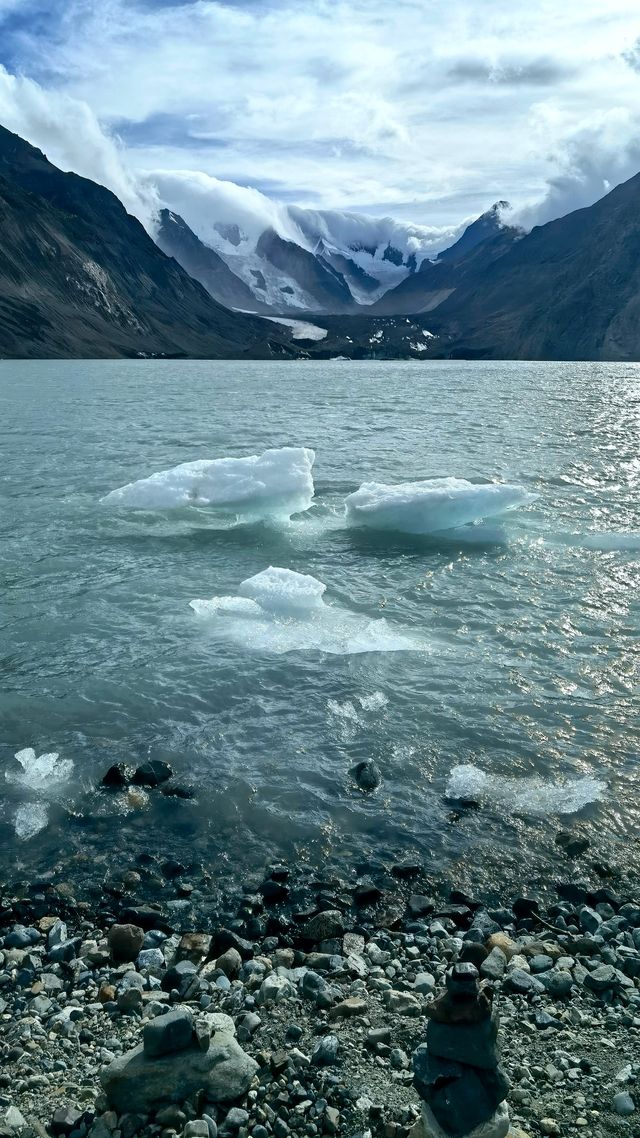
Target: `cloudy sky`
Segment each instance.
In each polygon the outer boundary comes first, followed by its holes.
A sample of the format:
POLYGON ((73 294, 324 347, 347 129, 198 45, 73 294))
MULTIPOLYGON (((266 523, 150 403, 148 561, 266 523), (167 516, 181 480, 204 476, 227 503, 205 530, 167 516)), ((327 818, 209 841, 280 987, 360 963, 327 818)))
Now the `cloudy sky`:
POLYGON ((589 202, 640 168, 640 11, 634 0, 401 0, 0 0, 0 121, 43 148, 55 162, 109 184, 140 215, 170 187, 202 193, 225 182, 259 191, 279 203, 388 215, 427 226, 451 228, 503 197, 513 202, 521 216, 543 221, 589 202))

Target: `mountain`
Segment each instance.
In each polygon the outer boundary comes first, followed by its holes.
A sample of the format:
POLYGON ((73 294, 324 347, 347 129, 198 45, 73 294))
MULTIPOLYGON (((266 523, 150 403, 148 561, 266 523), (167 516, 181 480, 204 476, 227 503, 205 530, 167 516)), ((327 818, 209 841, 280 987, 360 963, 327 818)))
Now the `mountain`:
POLYGON ((161 209, 155 242, 166 255, 174 258, 191 277, 199 282, 215 300, 227 307, 250 311, 268 310, 255 297, 248 285, 232 271, 215 250, 203 243, 180 216, 166 209, 161 209))
POLYGON ((216 303, 180 266, 161 251, 138 221, 129 215, 117 197, 102 186, 51 165, 43 153, 0 126, 0 356, 34 358, 168 356, 192 356, 214 358, 268 357, 281 354, 300 354, 262 320, 231 312, 216 303))
POLYGON ((371 313, 376 315, 423 314, 439 308, 467 277, 471 282, 481 276, 487 267, 505 254, 522 235, 518 228, 506 225, 502 220, 503 212, 509 208, 508 203, 498 202, 467 227, 456 242, 438 255, 436 260, 424 260, 418 271, 401 281, 397 286, 386 293, 371 307, 371 313))
POLYGON ((452 354, 482 356, 490 358, 581 360, 640 360, 640 173, 592 205, 534 229, 515 243, 502 255, 484 266, 482 273, 463 279, 432 315, 432 322, 453 341, 452 354))

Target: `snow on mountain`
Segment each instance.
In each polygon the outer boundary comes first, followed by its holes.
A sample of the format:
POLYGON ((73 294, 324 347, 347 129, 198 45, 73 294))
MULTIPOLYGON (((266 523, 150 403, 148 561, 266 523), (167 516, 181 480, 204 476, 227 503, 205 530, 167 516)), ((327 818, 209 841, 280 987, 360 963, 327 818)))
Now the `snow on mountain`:
MULTIPOLYGON (((371 304, 454 241, 461 229, 441 228, 408 224, 389 217, 379 218, 337 210, 315 210, 281 204, 255 189, 189 171, 155 171, 151 176, 164 203, 182 218, 201 242, 215 253, 249 289, 260 312, 268 308, 275 313, 293 313, 297 311, 340 312, 356 311, 358 306, 371 304)), ((230 290, 228 303, 237 307, 236 290, 230 290)))

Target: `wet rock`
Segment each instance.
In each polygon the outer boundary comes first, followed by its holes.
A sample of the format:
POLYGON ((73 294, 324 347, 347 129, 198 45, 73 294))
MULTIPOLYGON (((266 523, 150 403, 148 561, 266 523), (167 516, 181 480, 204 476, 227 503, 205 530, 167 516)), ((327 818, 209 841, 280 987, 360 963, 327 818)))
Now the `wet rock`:
POLYGON ((313 943, 317 943, 342 936, 345 930, 343 914, 337 910, 326 910, 309 919, 304 926, 303 933, 305 939, 313 943))
POLYGON ((112 958, 117 963, 133 962, 141 951, 144 941, 144 932, 141 927, 131 924, 116 924, 109 930, 108 943, 112 958))
POLYGON ((161 760, 150 760, 137 768, 134 773, 132 782, 136 785, 150 788, 154 788, 167 781, 173 776, 173 770, 169 764, 161 760))
POLYGON ((429 897, 419 894, 415 894, 409 897, 407 908, 412 917, 420 917, 434 912, 436 906, 434 901, 429 897))
POLYGON ((587 851, 591 844, 588 838, 584 836, 566 831, 560 831, 556 836, 555 841, 558 846, 571 858, 579 856, 587 851))
POLYGON ((156 1017, 145 1025, 143 1033, 143 1045, 145 1057, 155 1057, 181 1051, 190 1046, 192 1039, 194 1022, 192 1012, 187 1008, 175 1008, 164 1015, 156 1017))
POLYGON ((102 786, 109 789, 120 789, 128 785, 132 782, 134 775, 133 769, 122 762, 120 762, 111 766, 104 775, 101 781, 102 786))
POLYGON ((380 784, 382 780, 382 776, 380 771, 376 764, 372 761, 361 761, 349 770, 350 775, 361 789, 366 792, 370 792, 376 789, 380 784))

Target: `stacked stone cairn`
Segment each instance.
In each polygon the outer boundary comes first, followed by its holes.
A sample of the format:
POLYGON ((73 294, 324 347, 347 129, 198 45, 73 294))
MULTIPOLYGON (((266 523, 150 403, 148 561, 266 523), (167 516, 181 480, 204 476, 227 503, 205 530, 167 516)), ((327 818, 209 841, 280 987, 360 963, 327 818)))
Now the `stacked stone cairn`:
POLYGON ((446 989, 428 1007, 429 1020, 425 1042, 418 1047, 413 1058, 415 1086, 423 1102, 423 1128, 426 1138, 506 1138, 509 1131, 509 1115, 505 1100, 509 1090, 509 1083, 499 1064, 498 1032, 499 1016, 493 1006, 493 991, 486 983, 479 984, 479 972, 472 963, 458 963, 449 970, 446 977, 446 989))

